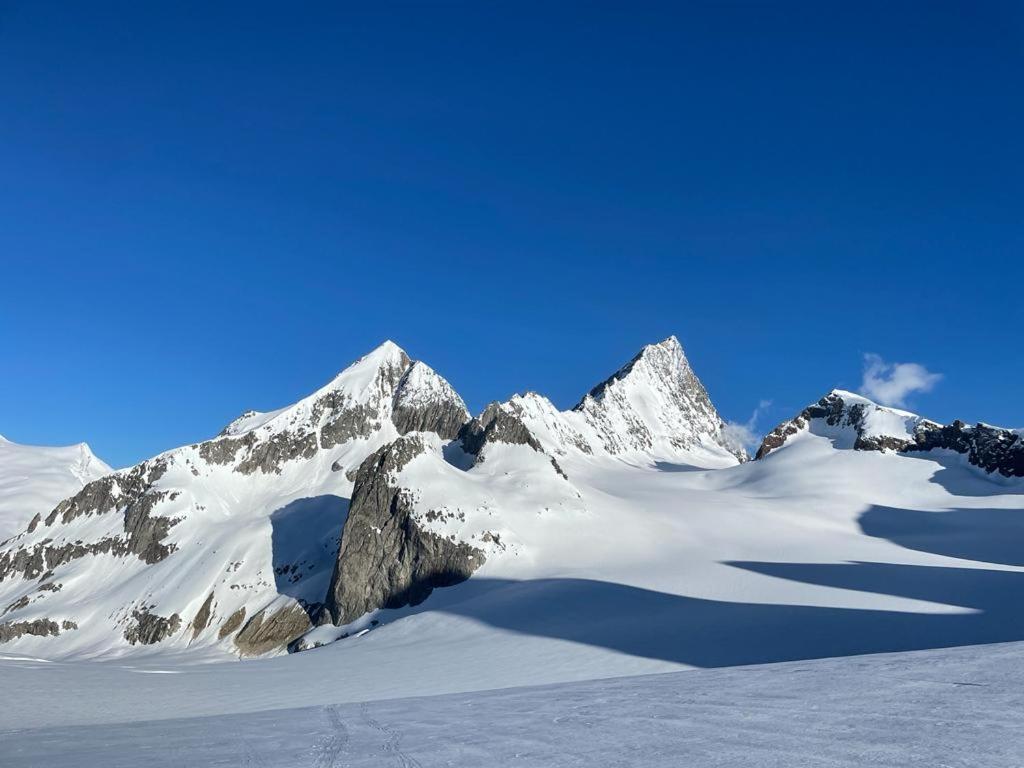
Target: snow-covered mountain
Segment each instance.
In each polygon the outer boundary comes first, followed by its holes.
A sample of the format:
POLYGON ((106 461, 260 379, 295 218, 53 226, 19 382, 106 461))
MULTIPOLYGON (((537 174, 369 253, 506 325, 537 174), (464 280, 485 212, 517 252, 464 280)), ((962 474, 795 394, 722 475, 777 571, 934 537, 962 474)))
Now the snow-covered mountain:
POLYGON ((176 652, 194 657, 273 654, 327 644, 349 687, 405 695, 749 662, 1024 638, 1012 588, 992 592, 990 580, 1024 565, 1017 552, 1024 504, 1020 432, 981 425, 939 424, 836 390, 771 432, 753 462, 728 443, 724 425, 674 337, 650 346, 566 412, 534 392, 490 404, 474 418, 446 380, 389 342, 357 361, 325 386, 292 406, 268 413, 246 412, 211 440, 178 448, 90 483, 49 510, 0 548, 0 639, 21 653, 50 658, 176 652))
POLYGON ((241 653, 261 653, 308 629, 311 605, 323 600, 351 490, 353 471, 370 452, 410 430, 432 429, 449 438, 468 417, 463 403, 446 382, 389 341, 352 365, 323 387, 294 405, 269 413, 247 412, 211 440, 179 448, 89 483, 82 490, 32 518, 27 527, 0 550, 0 604, 6 607, 0 628, 0 639, 43 636, 63 652, 100 654, 163 642, 175 647, 229 645, 241 653))
POLYGON ((86 443, 61 447, 43 447, 16 444, 0 436, 0 542, 23 529, 34 515, 48 512, 60 500, 75 493, 87 483, 111 472, 111 468, 93 454, 86 443))
POLYGON ((991 474, 1006 477, 1024 477, 1024 430, 1006 429, 979 423, 973 426, 957 421, 945 426, 908 412, 878 405, 864 397, 842 390, 834 390, 821 400, 805 409, 795 418, 780 425, 765 438, 756 458, 762 458, 783 445, 794 435, 808 431, 831 438, 838 447, 859 450, 891 451, 905 454, 946 451, 964 455, 969 463, 991 474))

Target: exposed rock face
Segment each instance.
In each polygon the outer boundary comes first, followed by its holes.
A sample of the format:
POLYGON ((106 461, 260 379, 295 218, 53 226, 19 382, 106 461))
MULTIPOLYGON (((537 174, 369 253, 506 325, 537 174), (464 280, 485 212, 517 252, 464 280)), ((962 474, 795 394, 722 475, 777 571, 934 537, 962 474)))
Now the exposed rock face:
POLYGON ((354 405, 340 411, 335 417, 321 428, 320 441, 320 448, 328 449, 344 443, 350 440, 371 435, 374 431, 380 427, 380 422, 376 420, 377 410, 367 405, 354 405))
POLYGON ((927 451, 935 449, 948 449, 967 455, 969 463, 991 473, 996 472, 1006 477, 1024 477, 1024 439, 1019 431, 1004 429, 983 424, 970 426, 958 420, 947 426, 934 425, 930 428, 919 430, 913 443, 900 449, 904 452, 927 451))
POLYGON ((132 645, 140 644, 145 645, 150 645, 158 643, 177 632, 181 624, 180 616, 176 613, 166 618, 150 612, 149 608, 144 607, 141 609, 133 611, 132 620, 124 632, 124 638, 132 645))
POLYGON ((313 627, 306 610, 300 604, 294 602, 276 609, 268 608, 260 611, 249 620, 235 638, 235 644, 242 654, 248 656, 258 655, 283 648, 313 627))
MULTIPOLYGON (((0 553, 0 581, 16 574, 30 580, 59 566, 88 555, 110 553, 119 556, 133 555, 145 563, 152 564, 164 559, 174 551, 175 545, 164 542, 169 532, 179 519, 153 515, 154 508, 170 494, 152 487, 166 472, 166 461, 158 459, 145 462, 128 471, 112 474, 87 484, 80 492, 58 504, 45 519, 45 526, 66 525, 82 516, 104 515, 122 509, 120 532, 87 543, 80 541, 58 543, 47 537, 33 544, 24 543, 16 536, 0 553)), ((26 533, 34 533, 38 527, 38 521, 32 521, 26 533)))
POLYGON ((366 459, 359 470, 326 605, 336 625, 348 623, 375 609, 415 605, 423 601, 435 587, 449 586, 467 579, 485 560, 482 552, 464 543, 451 541, 421 528, 413 517, 410 493, 397 486, 397 474, 411 461, 426 450, 423 441, 414 437, 403 437, 385 446, 366 459))
POLYGON ((212 608, 215 594, 211 592, 198 611, 190 624, 193 639, 197 638, 209 625, 212 614, 212 608))
POLYGON ((755 457, 760 460, 783 445, 796 434, 811 429, 815 421, 837 430, 846 430, 853 436, 852 449, 857 450, 889 451, 902 453, 925 452, 937 449, 951 450, 966 455, 969 463, 989 473, 995 472, 1007 477, 1024 477, 1024 441, 1020 432, 981 424, 970 426, 959 420, 945 426, 909 413, 880 406, 857 395, 839 390, 835 390, 804 410, 795 418, 778 426, 765 437, 755 457))
POLYGON ((454 439, 464 424, 469 421, 469 415, 464 403, 449 384, 423 363, 414 362, 404 374, 394 394, 391 418, 398 432, 403 435, 415 431, 431 431, 446 439, 454 439))
POLYGON ((495 442, 518 445, 526 445, 538 451, 542 450, 541 445, 513 408, 508 404, 493 402, 487 406, 482 414, 464 426, 459 437, 466 452, 480 456, 485 445, 495 442))
MULTIPOLYGON (((37 619, 31 621, 15 622, 0 624, 0 643, 8 642, 19 638, 25 635, 30 635, 43 637, 60 635, 60 626, 55 622, 49 619, 37 619)), ((72 627, 64 627, 67 629, 72 627)))
POLYGON ((236 631, 241 627, 246 615, 246 610, 244 606, 235 611, 221 626, 218 632, 219 639, 224 639, 236 631))

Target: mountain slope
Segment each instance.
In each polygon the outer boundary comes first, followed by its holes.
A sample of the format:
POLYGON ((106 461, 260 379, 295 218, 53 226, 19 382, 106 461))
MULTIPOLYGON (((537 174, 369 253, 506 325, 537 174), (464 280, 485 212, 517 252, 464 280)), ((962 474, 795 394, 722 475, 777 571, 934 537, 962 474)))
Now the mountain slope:
POLYGON ((111 472, 111 468, 95 456, 86 443, 63 447, 46 447, 19 445, 0 436, 0 542, 25 527, 34 515, 47 513, 58 501, 76 492, 85 484, 111 472))
POLYGON ((841 390, 834 390, 793 419, 783 423, 766 436, 757 453, 759 460, 784 445, 792 437, 806 431, 830 437, 840 447, 861 450, 893 451, 906 454, 945 451, 964 455, 970 464, 988 473, 1004 477, 1024 477, 1024 430, 1005 429, 984 424, 968 425, 958 420, 945 426, 908 412, 878 405, 861 396, 841 390))
POLYGON ((92 482, 47 513, 36 515, 25 530, 0 549, 0 640, 45 638, 62 653, 102 654, 165 642, 168 648, 223 648, 250 655, 274 650, 308 629, 318 601, 323 599, 352 485, 351 472, 370 453, 405 430, 436 428, 448 435, 469 417, 462 402, 437 374, 388 341, 352 365, 323 387, 294 405, 269 413, 247 412, 211 440, 179 448, 92 482))

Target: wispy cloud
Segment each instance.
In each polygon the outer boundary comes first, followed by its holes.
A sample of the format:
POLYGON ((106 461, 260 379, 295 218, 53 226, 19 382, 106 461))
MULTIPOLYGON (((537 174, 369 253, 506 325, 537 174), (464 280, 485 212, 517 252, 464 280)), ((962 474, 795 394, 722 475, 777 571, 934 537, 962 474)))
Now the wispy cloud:
POLYGON ((914 392, 929 392, 941 378, 941 374, 930 372, 922 365, 915 363, 889 363, 876 354, 869 353, 864 355, 864 369, 861 393, 879 403, 891 406, 905 406, 907 397, 914 392))
POLYGON ((726 422, 723 435, 728 445, 733 449, 742 448, 752 455, 759 447, 761 436, 757 428, 757 424, 765 409, 771 406, 772 400, 762 400, 754 410, 748 420, 742 423, 731 421, 726 422))

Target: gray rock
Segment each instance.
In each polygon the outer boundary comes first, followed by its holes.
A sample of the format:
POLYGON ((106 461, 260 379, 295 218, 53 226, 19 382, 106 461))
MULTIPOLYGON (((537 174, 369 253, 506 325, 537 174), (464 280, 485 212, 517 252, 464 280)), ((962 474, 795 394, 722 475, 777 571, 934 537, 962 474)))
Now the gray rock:
POLYGON ((149 645, 158 643, 175 633, 179 629, 181 622, 180 617, 176 612, 167 618, 150 612, 149 608, 144 607, 133 612, 131 621, 124 631, 124 638, 132 645, 140 644, 149 645))
POLYGON ((313 627, 306 609, 300 604, 295 602, 272 611, 268 608, 260 611, 249 620, 235 638, 235 645, 243 656, 255 656, 285 647, 313 627))
POLYGON ((320 447, 326 449, 336 446, 356 438, 369 436, 380 427, 377 410, 365 405, 360 405, 347 408, 341 411, 321 428, 320 437, 320 447))
POLYGON ((468 414, 461 404, 448 401, 441 401, 420 406, 396 405, 392 411, 392 420, 399 433, 403 435, 417 431, 432 431, 446 439, 454 439, 462 428, 469 420, 468 414))
POLYGON ((526 445, 538 451, 542 450, 541 445, 518 416, 499 403, 493 402, 488 405, 480 416, 475 418, 463 427, 459 436, 465 451, 479 456, 484 446, 489 443, 497 442, 509 444, 526 445))
POLYGON ((258 470, 266 474, 280 474, 284 463, 295 460, 312 458, 318 450, 316 434, 312 432, 304 434, 285 432, 273 436, 269 439, 253 445, 245 459, 236 466, 235 471, 245 474, 252 474, 258 470))
POLYGON ((457 543, 420 528, 412 515, 412 504, 408 493, 397 486, 397 473, 425 449, 423 442, 417 437, 403 437, 385 446, 366 459, 360 466, 325 607, 336 624, 348 623, 375 609, 415 605, 423 601, 434 588, 453 585, 467 579, 485 560, 482 552, 464 543, 457 543))
POLYGON ((470 418, 464 403, 447 382, 422 363, 415 362, 405 371, 393 394, 391 419, 399 433, 404 435, 415 431, 434 432, 448 440, 454 439, 470 418))
POLYGON ((217 465, 226 465, 232 463, 236 460, 239 451, 244 449, 248 450, 256 443, 256 433, 250 432, 239 438, 219 438, 202 443, 197 446, 200 456, 206 463, 217 465))
POLYGON ((19 638, 25 635, 40 636, 38 637, 56 636, 60 634, 60 628, 57 623, 49 619, 37 619, 35 620, 0 624, 0 643, 5 643, 19 638))

